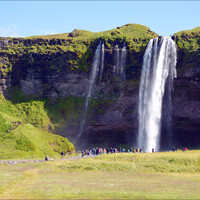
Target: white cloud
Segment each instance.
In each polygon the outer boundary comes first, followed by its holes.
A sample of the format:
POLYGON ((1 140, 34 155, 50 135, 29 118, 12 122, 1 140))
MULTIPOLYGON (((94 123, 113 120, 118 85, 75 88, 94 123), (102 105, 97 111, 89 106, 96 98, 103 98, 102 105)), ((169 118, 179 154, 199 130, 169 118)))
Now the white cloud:
POLYGON ((41 29, 29 26, 25 26, 23 29, 23 34, 22 31, 15 25, 7 25, 9 26, 4 27, 6 26, 2 27, 0 25, 0 37, 25 37, 37 35, 49 35, 58 34, 58 32, 50 30, 45 29, 41 29))
POLYGON ((0 37, 19 37, 18 30, 18 28, 14 25, 9 25, 6 27, 0 27, 0 37))

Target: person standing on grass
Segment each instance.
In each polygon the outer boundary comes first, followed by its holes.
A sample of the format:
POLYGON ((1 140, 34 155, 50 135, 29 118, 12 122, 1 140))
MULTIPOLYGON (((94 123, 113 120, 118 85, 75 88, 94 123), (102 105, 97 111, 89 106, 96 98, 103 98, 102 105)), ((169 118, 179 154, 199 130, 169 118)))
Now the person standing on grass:
POLYGON ((155 151, 153 147, 152 149, 152 153, 156 152, 155 151))
POLYGON ((106 149, 107 154, 109 154, 109 148, 106 149))
POLYGON ((97 146, 96 151, 96 155, 100 154, 99 153, 99 150, 97 146))
POLYGON ((186 146, 184 149, 185 153, 187 150, 186 146))
POLYGON ((84 150, 82 150, 82 157, 84 157, 84 150))
POLYGON ((63 158, 64 154, 63 150, 61 153, 61 157, 63 158))

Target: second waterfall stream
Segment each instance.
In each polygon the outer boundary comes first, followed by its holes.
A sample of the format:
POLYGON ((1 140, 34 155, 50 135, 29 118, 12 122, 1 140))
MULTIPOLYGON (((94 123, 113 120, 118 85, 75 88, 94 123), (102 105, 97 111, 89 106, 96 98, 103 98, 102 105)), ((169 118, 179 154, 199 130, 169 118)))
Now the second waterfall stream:
POLYGON ((96 79, 97 73, 97 72, 99 69, 100 59, 101 61, 101 76, 103 72, 104 55, 104 44, 100 43, 102 42, 100 41, 96 49, 93 60, 91 71, 89 84, 87 93, 84 107, 83 114, 80 126, 80 129, 78 133, 77 138, 79 138, 82 134, 83 130, 86 120, 87 111, 89 102, 91 95, 93 87, 94 84, 96 79), (103 56, 102 56, 103 58, 101 59, 101 53, 103 56))

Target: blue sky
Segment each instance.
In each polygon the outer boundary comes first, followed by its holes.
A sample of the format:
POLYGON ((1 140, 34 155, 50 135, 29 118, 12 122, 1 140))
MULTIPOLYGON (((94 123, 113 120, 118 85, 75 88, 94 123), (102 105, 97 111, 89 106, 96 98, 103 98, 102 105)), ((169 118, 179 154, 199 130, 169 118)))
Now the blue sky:
POLYGON ((130 23, 135 23, 147 26, 160 35, 170 35, 179 31, 191 29, 200 26, 200 1, 0 1, 0 9, 1 7, 0 16, 0 36, 18 36, 22 37, 34 35, 41 35, 61 33, 68 33, 75 29, 83 29, 95 32, 107 30, 130 23))

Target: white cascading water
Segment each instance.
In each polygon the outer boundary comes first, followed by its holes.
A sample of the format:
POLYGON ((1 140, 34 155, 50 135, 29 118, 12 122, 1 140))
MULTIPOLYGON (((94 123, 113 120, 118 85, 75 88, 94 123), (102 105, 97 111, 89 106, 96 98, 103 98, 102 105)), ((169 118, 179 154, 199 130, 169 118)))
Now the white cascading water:
POLYGON ((124 72, 126 64, 126 58, 127 52, 126 48, 126 44, 125 41, 121 50, 120 61, 120 68, 119 72, 120 70, 120 75, 123 81, 124 79, 125 81, 125 72, 124 72))
POLYGON ((101 47, 101 66, 99 80, 102 80, 102 78, 104 67, 104 61, 105 55, 105 51, 104 42, 101 47))
MULTIPOLYGON (((177 54, 176 45, 173 40, 169 37, 162 37, 159 42, 159 38, 151 39, 148 44, 143 59, 143 63, 139 93, 139 106, 138 110, 139 118, 138 146, 138 147, 143 149, 146 152, 151 152, 153 147, 158 152, 160 148, 160 136, 162 108, 162 102, 165 91, 166 83, 166 79, 168 82, 168 95, 172 96, 171 95, 171 91, 173 84, 173 80, 176 76, 176 70, 177 54)), ((169 105, 171 107, 171 101, 169 105)), ((172 108, 167 108, 170 110, 172 108)), ((171 96, 169 99, 171 100, 171 96)))
POLYGON ((119 49, 118 45, 115 45, 114 48, 114 63, 113 70, 114 74, 118 75, 119 73, 119 62, 120 58, 119 53, 119 49))
POLYGON ((97 73, 99 67, 101 51, 101 41, 100 41, 95 52, 94 59, 93 57, 92 69, 91 71, 89 84, 88 91, 85 102, 84 108, 83 115, 81 123, 79 132, 77 136, 78 139, 82 134, 84 126, 86 121, 86 117, 89 101, 89 100, 91 96, 92 91, 94 83, 96 79, 97 73))
POLYGON ((114 48, 114 62, 113 69, 114 75, 118 76, 122 76, 121 77, 123 81, 125 79, 125 75, 124 71, 126 64, 126 58, 127 52, 126 48, 126 44, 125 41, 121 50, 119 49, 118 45, 115 45, 114 48))

